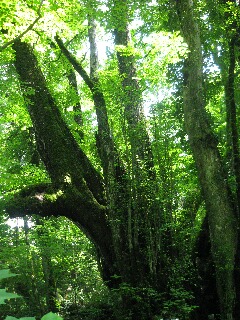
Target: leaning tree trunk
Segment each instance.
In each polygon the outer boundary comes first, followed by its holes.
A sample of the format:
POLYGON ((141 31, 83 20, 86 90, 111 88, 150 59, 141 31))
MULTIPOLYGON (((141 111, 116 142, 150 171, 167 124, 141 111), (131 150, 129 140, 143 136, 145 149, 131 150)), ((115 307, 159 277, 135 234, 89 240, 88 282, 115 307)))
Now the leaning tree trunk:
MULTIPOLYGON (((96 246, 99 255, 103 278, 110 287, 118 287, 122 283, 128 284, 123 294, 128 302, 125 314, 130 319, 151 319, 153 314, 148 302, 153 293, 146 288, 158 289, 158 284, 153 267, 158 266, 160 257, 160 249, 157 237, 160 228, 158 223, 151 214, 153 207, 151 201, 144 203, 145 208, 138 208, 128 207, 129 189, 125 188, 128 177, 126 176, 119 159, 110 133, 104 97, 100 89, 97 74, 89 77, 84 69, 68 51, 59 37, 55 37, 59 47, 72 64, 76 71, 81 75, 91 91, 96 108, 98 121, 98 147, 103 169, 104 179, 100 176, 75 140, 62 118, 60 113, 47 87, 46 82, 30 45, 19 41, 15 42, 13 47, 16 54, 15 66, 19 77, 23 94, 25 98, 35 131, 36 141, 39 153, 51 178, 52 183, 48 185, 38 185, 23 190, 11 203, 7 208, 8 214, 17 216, 34 213, 43 216, 53 215, 58 216, 63 215, 76 222, 96 246), (129 225, 129 210, 135 210, 134 213, 141 223, 129 225), (136 252, 129 246, 129 229, 136 242, 136 252)), ((142 194, 144 195, 144 185, 140 185, 142 194)), ((141 194, 139 192, 138 196, 140 201, 141 194)))
POLYGON ((15 66, 20 78, 22 90, 31 117, 35 132, 37 147, 42 160, 51 178, 52 184, 36 186, 24 191, 19 195, 8 209, 10 214, 21 215, 36 213, 45 216, 53 215, 57 216, 62 215, 67 217, 79 224, 84 231, 97 247, 101 257, 102 270, 104 279, 109 281, 114 279, 113 276, 118 272, 115 264, 114 249, 112 243, 112 233, 107 218, 107 210, 102 178, 94 168, 89 160, 74 139, 70 131, 63 120, 59 111, 48 89, 43 75, 39 67, 35 56, 30 46, 20 41, 16 41, 13 47, 16 53, 15 66))
POLYGON ((188 57, 185 62, 184 105, 184 110, 185 124, 190 143, 196 163, 200 182, 203 192, 206 205, 211 241, 211 248, 216 270, 216 279, 222 320, 232 320, 235 299, 234 269, 237 241, 237 235, 236 220, 225 175, 217 146, 217 142, 210 126, 204 106, 205 104, 203 95, 202 74, 202 59, 200 35, 197 22, 194 17, 193 4, 191 0, 177 0, 177 9, 181 24, 182 32, 189 49, 188 57))

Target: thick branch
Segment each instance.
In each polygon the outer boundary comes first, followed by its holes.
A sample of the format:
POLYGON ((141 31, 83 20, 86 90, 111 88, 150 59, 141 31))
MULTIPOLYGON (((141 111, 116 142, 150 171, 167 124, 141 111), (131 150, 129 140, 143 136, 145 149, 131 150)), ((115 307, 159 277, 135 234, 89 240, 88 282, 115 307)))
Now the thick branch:
POLYGON ((37 60, 29 46, 25 43, 18 41, 13 46, 16 53, 16 58, 15 65, 21 81, 21 85, 33 124, 35 130, 38 150, 50 176, 54 184, 58 186, 64 184, 66 180, 84 190, 89 188, 89 192, 96 198, 99 203, 104 203, 103 188, 102 182, 100 176, 84 153, 80 148, 76 142, 67 126, 63 120, 59 111, 48 89, 43 75, 38 66, 37 60))
POLYGON ((93 84, 89 76, 85 70, 82 66, 72 54, 68 51, 63 42, 59 37, 57 34, 55 37, 55 39, 61 51, 74 68, 79 74, 82 78, 91 91, 93 92, 93 84))
POLYGON ((71 185, 59 189, 55 189, 52 184, 40 184, 29 186, 23 189, 11 199, 9 201, 5 208, 6 211, 10 217, 23 217, 27 215, 31 215, 36 214, 43 217, 54 216, 64 216, 69 218, 75 222, 81 225, 82 228, 92 241, 96 242, 96 240, 99 236, 92 226, 94 220, 94 224, 101 224, 103 229, 105 223, 101 215, 101 211, 106 211, 105 207, 100 205, 96 206, 93 213, 93 207, 90 200, 83 196, 85 195, 71 185))
MULTIPOLYGON (((95 245, 100 256, 100 260, 103 274, 103 279, 109 281, 113 275, 117 273, 114 264, 114 255, 112 245, 112 234, 110 228, 106 222, 105 218, 107 213, 105 207, 100 205, 97 206, 92 204, 89 198, 85 198, 83 193, 79 192, 75 187, 70 185, 61 189, 56 189, 50 184, 41 184, 27 187, 13 197, 5 207, 7 214, 11 217, 23 217, 27 215, 31 215, 36 214, 43 217, 50 216, 63 216, 67 217, 77 224, 88 237, 95 245)), ((110 286, 115 284, 109 283, 110 286)))

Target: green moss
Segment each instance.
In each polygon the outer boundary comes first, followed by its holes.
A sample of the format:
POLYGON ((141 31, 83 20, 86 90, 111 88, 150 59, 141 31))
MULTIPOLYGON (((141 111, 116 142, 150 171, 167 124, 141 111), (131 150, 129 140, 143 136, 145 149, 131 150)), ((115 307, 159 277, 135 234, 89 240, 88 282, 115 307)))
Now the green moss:
POLYGON ((51 202, 55 202, 59 197, 63 195, 63 191, 62 190, 58 190, 56 193, 48 194, 44 194, 44 200, 50 201, 51 202))

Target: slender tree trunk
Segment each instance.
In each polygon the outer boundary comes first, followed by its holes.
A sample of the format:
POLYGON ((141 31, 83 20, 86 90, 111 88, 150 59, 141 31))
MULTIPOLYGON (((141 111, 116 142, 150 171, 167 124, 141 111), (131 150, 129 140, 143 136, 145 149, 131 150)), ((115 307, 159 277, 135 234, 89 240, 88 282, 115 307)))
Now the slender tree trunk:
POLYGON ((94 86, 93 93, 93 98, 98 120, 98 132, 96 136, 96 141, 99 154, 103 167, 103 172, 105 183, 110 225, 112 231, 114 248, 118 267, 121 275, 122 281, 129 281, 131 267, 129 263, 128 249, 126 244, 125 219, 126 207, 125 203, 126 191, 126 183, 124 179, 125 173, 113 141, 109 124, 105 100, 101 88, 100 80, 98 74, 98 53, 96 37, 96 22, 90 15, 88 18, 88 35, 90 47, 90 78, 94 86), (99 100, 94 98, 97 91, 99 96, 101 96, 101 107, 99 104, 99 100), (124 270, 127 264, 128 266, 128 275, 124 270), (121 208, 119 205, 121 202, 121 208))
MULTIPOLYGON (((137 76, 136 62, 136 58, 133 53, 127 51, 132 50, 131 45, 132 45, 129 22, 129 5, 128 0, 121 1, 117 0, 114 0, 114 6, 112 14, 112 18, 115 22, 114 36, 117 53, 119 72, 122 78, 124 114, 128 128, 129 140, 131 145, 133 161, 136 161, 136 157, 144 161, 146 167, 149 171, 149 173, 153 174, 153 159, 152 152, 146 127, 143 105, 142 93, 137 76), (121 19, 115 17, 119 14, 120 6, 122 14, 121 19)), ((133 166, 137 167, 136 163, 134 162, 133 166)))
MULTIPOLYGON (((149 269, 153 279, 156 278, 160 268, 159 263, 160 260, 159 251, 161 239, 160 228, 162 215, 159 204, 156 204, 156 195, 158 191, 154 167, 153 156, 150 142, 146 127, 146 120, 144 115, 142 93, 141 87, 137 78, 136 59, 131 47, 132 44, 129 21, 129 0, 122 1, 114 0, 114 5, 111 12, 114 28, 114 37, 117 54, 118 66, 122 81, 122 100, 123 112, 125 123, 125 128, 130 146, 129 168, 128 195, 128 241, 130 251, 138 252, 141 257, 141 252, 149 259, 144 269, 149 269), (119 10, 121 10, 121 16, 119 19, 119 10), (145 246, 145 250, 141 249, 145 246)), ((143 273, 141 281, 146 277, 143 273)), ((142 257, 139 261, 143 261, 142 257)))
MULTIPOLYGON (((239 140, 238 122, 237 115, 237 106, 235 96, 235 72, 237 61, 236 55, 236 51, 239 50, 238 39, 238 29, 236 21, 234 20, 230 31, 230 35, 235 29, 235 32, 228 42, 228 46, 229 66, 227 72, 225 87, 225 93, 227 121, 227 150, 229 151, 229 155, 231 167, 231 173, 235 178, 235 184, 232 191, 235 197, 234 202, 235 206, 235 210, 239 226, 240 194, 240 163, 239 140)), ((235 265, 235 275, 236 291, 235 318, 237 320, 240 316, 240 251, 239 229, 238 227, 238 236, 237 251, 235 265)))
POLYGON ((185 124, 190 143, 197 166, 200 182, 203 192, 207 210, 210 232, 211 244, 211 248, 216 270, 216 279, 222 320, 232 320, 235 297, 234 270, 237 241, 237 234, 236 221, 229 189, 226 181, 226 177, 217 146, 217 142, 210 126, 206 112, 204 108, 205 104, 203 95, 202 78, 202 59, 200 34, 196 19, 194 18, 193 3, 191 0, 177 0, 177 9, 181 24, 182 32, 190 51, 185 64, 184 103, 184 110, 185 124))
POLYGON ((46 301, 47 312, 57 312, 58 310, 57 305, 57 301, 56 288, 53 270, 51 258, 51 252, 47 242, 48 236, 48 231, 44 228, 43 221, 41 221, 41 218, 37 218, 36 221, 37 230, 38 238, 40 253, 40 257, 42 264, 42 268, 45 284, 45 288, 44 286, 45 291, 46 301))
POLYGON ((229 41, 228 47, 229 59, 229 65, 226 83, 225 84, 226 114, 227 112, 227 140, 228 144, 227 148, 228 148, 233 169, 233 174, 235 177, 235 189, 234 191, 236 195, 236 212, 239 211, 240 205, 240 164, 239 141, 239 136, 237 122, 238 124, 237 117, 237 110, 235 98, 235 72, 236 62, 235 51, 236 49, 235 44, 238 39, 236 35, 229 41))

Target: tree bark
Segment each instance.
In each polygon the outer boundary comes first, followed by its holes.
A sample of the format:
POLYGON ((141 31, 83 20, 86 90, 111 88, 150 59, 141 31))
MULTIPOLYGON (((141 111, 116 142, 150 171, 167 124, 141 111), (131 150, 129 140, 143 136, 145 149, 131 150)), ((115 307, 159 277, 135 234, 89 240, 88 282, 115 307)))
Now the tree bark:
MULTIPOLYGON (((98 173, 80 147, 76 142, 64 121, 47 87, 46 82, 30 45, 20 41, 16 41, 13 47, 16 56, 15 65, 19 78, 22 90, 35 131, 37 147, 42 160, 51 179, 51 184, 32 186, 23 190, 11 201, 6 209, 11 216, 22 216, 26 214, 38 214, 42 216, 65 216, 72 220, 80 227, 96 246, 99 257, 103 278, 107 283, 109 287, 118 287, 120 283, 125 283, 134 290, 134 294, 120 290, 124 299, 125 315, 133 319, 151 319, 153 311, 149 304, 149 299, 153 299, 150 290, 148 295, 147 287, 158 291, 160 286, 158 279, 160 264, 160 250, 159 239, 160 227, 158 218, 159 210, 146 196, 145 191, 150 186, 145 183, 138 186, 138 198, 139 208, 129 207, 128 199, 133 196, 129 192, 127 177, 116 152, 109 128, 105 101, 95 72, 94 77, 89 76, 82 67, 68 51, 60 39, 56 37, 59 47, 72 64, 76 71, 80 73, 91 91, 96 109, 98 124, 98 138, 104 178, 98 173), (135 210, 135 224, 129 227, 129 210, 135 210), (135 240, 135 247, 131 249, 129 238, 129 229, 135 240)), ((142 177, 148 177, 149 172, 144 168, 139 167, 142 177)), ((95 36, 90 33, 90 38, 95 36)), ((155 199, 154 193, 151 198, 155 199)))
MULTIPOLYGON (((225 34, 228 41, 227 54, 229 63, 227 68, 226 81, 223 73, 223 78, 225 81, 225 92, 226 110, 227 118, 226 116, 227 126, 227 148, 230 166, 230 173, 234 178, 234 184, 232 190, 234 197, 235 210, 238 221, 238 227, 240 218, 239 214, 240 208, 240 162, 239 139, 239 135, 237 114, 236 91, 236 83, 235 85, 237 61, 240 48, 239 41, 239 31, 240 31, 237 19, 235 15, 228 11, 226 11, 224 15, 224 19, 226 26, 225 34)), ((238 236, 237 251, 235 263, 235 272, 236 294, 235 312, 234 313, 235 319, 239 319, 240 315, 240 266, 240 254, 239 227, 238 229, 238 236)), ((235 1, 231 1, 234 5, 239 7, 240 3, 235 1)), ((224 4, 228 6, 230 2, 223 1, 224 4)))
POLYGON ((222 320, 232 320, 235 300, 234 267, 237 243, 237 237, 236 218, 234 214, 232 201, 225 174, 217 146, 217 142, 209 123, 207 114, 204 107, 205 105, 203 93, 202 78, 202 58, 200 34, 197 21, 194 17, 193 1, 189 0, 176 0, 177 9, 184 38, 188 45, 189 51, 185 64, 184 79, 185 77, 184 90, 184 113, 186 130, 196 163, 200 182, 203 191, 207 212, 209 224, 211 243, 211 248, 216 271, 216 279, 222 320))
POLYGON ((225 84, 226 114, 227 112, 227 139, 228 143, 227 147, 229 151, 232 164, 233 168, 233 174, 235 177, 235 183, 236 205, 236 211, 239 211, 240 205, 240 164, 239 141, 239 137, 237 123, 237 110, 235 98, 235 69, 236 65, 235 48, 235 43, 237 42, 238 36, 236 35, 228 42, 229 60, 229 65, 226 83, 225 84))
POLYGON ((74 139, 70 131, 64 122, 56 105, 48 90, 42 73, 38 66, 38 62, 29 45, 20 41, 16 41, 13 47, 16 54, 15 66, 20 78, 22 91, 24 97, 35 129, 36 141, 39 153, 52 181, 52 186, 34 186, 20 193, 15 199, 9 207, 9 213, 13 215, 26 214, 26 210, 30 214, 37 213, 41 215, 63 215, 78 223, 92 241, 97 247, 101 255, 104 279, 109 280, 116 272, 114 260, 114 249, 112 245, 112 235, 107 216, 107 209, 102 178, 92 165, 91 163, 74 139))

